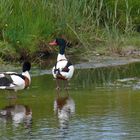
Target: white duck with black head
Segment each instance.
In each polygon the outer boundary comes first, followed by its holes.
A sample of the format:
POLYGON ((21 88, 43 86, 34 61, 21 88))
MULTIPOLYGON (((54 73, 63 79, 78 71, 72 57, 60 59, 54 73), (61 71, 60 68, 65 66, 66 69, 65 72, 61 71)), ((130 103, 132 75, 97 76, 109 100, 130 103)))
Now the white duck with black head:
MULTIPOLYGON (((74 71, 74 67, 71 62, 67 59, 65 55, 65 51, 66 47, 69 47, 67 42, 65 42, 67 41, 61 38, 56 38, 54 41, 49 43, 50 46, 59 46, 59 52, 57 57, 57 61, 55 65, 52 70, 52 73, 54 77, 57 81, 60 80, 64 80, 66 81, 71 79, 73 75, 74 71)), ((58 89, 59 88, 59 84, 57 84, 58 89)))
POLYGON ((31 66, 30 62, 27 61, 23 63, 22 69, 22 73, 20 74, 19 74, 15 72, 6 72, 0 73, 0 89, 13 90, 15 91, 20 90, 27 88, 28 88, 31 83, 31 78, 29 72, 31 68, 31 66))

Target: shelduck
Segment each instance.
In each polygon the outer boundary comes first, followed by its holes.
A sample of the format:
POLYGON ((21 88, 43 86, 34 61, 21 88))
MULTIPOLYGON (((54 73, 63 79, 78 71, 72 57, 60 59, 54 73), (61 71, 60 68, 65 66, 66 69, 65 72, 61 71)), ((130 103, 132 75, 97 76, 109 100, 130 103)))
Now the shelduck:
POLYGON ((31 78, 29 72, 31 68, 31 66, 30 62, 27 61, 23 63, 22 69, 22 73, 20 74, 19 74, 15 72, 6 72, 0 73, 0 89, 12 90, 16 91, 21 90, 27 88, 28 88, 31 83, 31 78))
POLYGON ((66 58, 65 53, 65 48, 68 47, 69 47, 67 42, 65 42, 67 41, 61 38, 56 38, 54 41, 49 43, 50 46, 59 46, 59 52, 57 57, 57 61, 55 65, 52 70, 53 77, 56 79, 57 85, 57 89, 59 89, 59 80, 63 80, 67 82, 69 80, 72 78, 74 71, 74 67, 70 61, 66 58))

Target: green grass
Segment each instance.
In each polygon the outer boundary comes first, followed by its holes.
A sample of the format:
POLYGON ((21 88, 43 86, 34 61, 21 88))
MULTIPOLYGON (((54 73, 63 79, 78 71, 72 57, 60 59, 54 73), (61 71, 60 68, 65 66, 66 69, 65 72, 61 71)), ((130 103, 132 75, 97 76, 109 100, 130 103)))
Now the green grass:
MULTIPOLYGON (((140 20, 139 18, 140 12, 140 8, 137 6, 140 5, 140 1, 138 0, 130 1, 132 0, 110 0, 106 1, 102 0, 89 0, 91 1, 83 0, 36 0, 0 0, 0 45, 1 49, 0 53, 4 52, 1 44, 6 44, 12 48, 14 53, 20 56, 22 52, 21 50, 26 50, 29 54, 33 54, 34 52, 38 51, 39 47, 39 43, 43 41, 48 42, 50 39, 63 34, 70 40, 75 43, 78 43, 82 45, 84 50, 89 51, 101 45, 106 47, 110 44, 115 41, 115 46, 113 44, 112 47, 119 46, 120 42, 123 42, 123 44, 131 43, 139 46, 140 44, 138 40, 139 34, 131 40, 131 38, 139 25, 140 20), (125 39, 120 39, 123 37, 125 39), (126 39, 129 38, 129 40, 126 39)), ((4 45, 6 48, 8 46, 4 45)))

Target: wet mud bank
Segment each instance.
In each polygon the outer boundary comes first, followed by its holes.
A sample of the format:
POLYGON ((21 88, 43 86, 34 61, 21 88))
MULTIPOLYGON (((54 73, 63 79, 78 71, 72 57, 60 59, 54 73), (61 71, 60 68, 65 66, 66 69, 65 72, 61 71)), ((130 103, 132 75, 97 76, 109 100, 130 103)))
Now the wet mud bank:
POLYGON ((140 59, 138 58, 134 59, 136 58, 121 58, 123 57, 119 58, 120 57, 116 58, 109 57, 101 59, 88 60, 90 61, 88 62, 81 62, 77 64, 75 64, 75 68, 78 69, 86 69, 95 68, 108 67, 113 66, 111 67, 116 66, 126 65, 132 63, 140 62, 140 59))
MULTIPOLYGON (((82 69, 90 69, 106 67, 106 68, 109 67, 113 67, 127 65, 133 63, 135 63, 140 62, 140 59, 138 58, 125 58, 119 57, 115 58, 111 57, 106 57, 100 58, 102 57, 95 57, 97 58, 93 58, 87 61, 80 60, 75 62, 74 61, 73 59, 72 62, 74 64, 75 68, 75 70, 82 69)), ((35 76, 47 74, 52 74, 51 69, 54 65, 55 64, 55 60, 47 61, 49 60, 43 60, 42 63, 43 64, 35 65, 33 63, 31 71, 32 76, 35 76), (43 65, 45 66, 42 66, 43 65)), ((0 72, 7 71, 7 70, 9 71, 13 71, 20 72, 21 70, 21 68, 19 64, 14 65, 9 63, 10 64, 1 64, 0 72)))

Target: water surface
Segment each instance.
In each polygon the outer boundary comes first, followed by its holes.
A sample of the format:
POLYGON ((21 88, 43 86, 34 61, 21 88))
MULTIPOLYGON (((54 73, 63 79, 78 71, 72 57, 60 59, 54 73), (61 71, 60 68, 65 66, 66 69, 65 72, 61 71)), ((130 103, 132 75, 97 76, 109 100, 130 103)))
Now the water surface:
POLYGON ((64 89, 61 91, 61 95, 59 98, 56 96, 55 83, 51 74, 44 74, 44 71, 38 76, 39 71, 33 70, 32 73, 32 83, 31 87, 27 90, 17 92, 19 98, 16 100, 8 100, 7 97, 10 92, 4 91, 0 91, 0 137, 3 140, 9 139, 12 140, 26 139, 37 140, 44 140, 48 139, 55 140, 80 140, 125 140, 140 139, 140 93, 140 66, 139 62, 134 64, 129 65, 114 67, 100 68, 92 69, 76 70, 73 78, 70 82, 68 91, 69 93, 68 97, 64 89))

